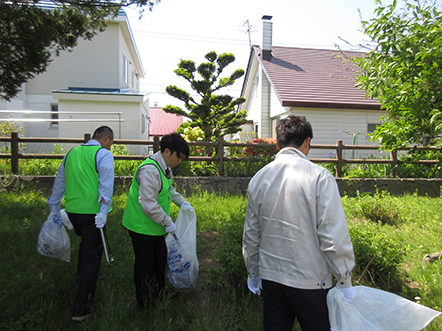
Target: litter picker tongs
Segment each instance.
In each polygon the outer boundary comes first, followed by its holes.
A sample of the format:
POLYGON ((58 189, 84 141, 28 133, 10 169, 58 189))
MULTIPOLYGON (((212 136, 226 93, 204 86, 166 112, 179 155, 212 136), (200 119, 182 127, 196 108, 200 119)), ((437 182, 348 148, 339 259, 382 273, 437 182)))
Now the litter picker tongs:
POLYGON ((173 236, 177 243, 177 245, 181 247, 179 240, 179 239, 175 233, 173 233, 173 236))
POLYGON ((110 265, 111 264, 109 263, 114 261, 114 259, 109 243, 107 239, 106 232, 103 228, 100 228, 100 231, 104 249, 105 256, 107 264, 108 265, 110 265))

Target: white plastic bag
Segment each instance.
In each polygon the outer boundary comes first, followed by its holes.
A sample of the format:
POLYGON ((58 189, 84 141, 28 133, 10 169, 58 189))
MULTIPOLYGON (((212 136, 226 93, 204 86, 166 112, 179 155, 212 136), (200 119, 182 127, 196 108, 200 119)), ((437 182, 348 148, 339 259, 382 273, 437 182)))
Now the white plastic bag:
POLYGON ((70 260, 70 240, 63 223, 68 229, 72 229, 72 225, 64 209, 61 212, 61 216, 48 218, 41 228, 38 239, 37 250, 40 254, 69 262, 70 260))
POLYGON ((336 288, 332 288, 327 295, 327 302, 329 313, 330 323, 332 331, 414 331, 421 330, 427 326, 432 320, 442 313, 411 301, 394 294, 385 291, 363 286, 355 286, 356 298, 349 302, 345 301, 343 292, 336 288))
POLYGON ((167 259, 168 263, 166 270, 166 277, 171 283, 175 287, 179 289, 191 288, 195 287, 196 282, 198 275, 198 261, 196 251, 196 215, 193 209, 191 210, 185 210, 181 209, 175 223, 177 229, 175 234, 178 239, 178 242, 172 235, 168 235, 166 239, 166 243, 168 251, 167 259))

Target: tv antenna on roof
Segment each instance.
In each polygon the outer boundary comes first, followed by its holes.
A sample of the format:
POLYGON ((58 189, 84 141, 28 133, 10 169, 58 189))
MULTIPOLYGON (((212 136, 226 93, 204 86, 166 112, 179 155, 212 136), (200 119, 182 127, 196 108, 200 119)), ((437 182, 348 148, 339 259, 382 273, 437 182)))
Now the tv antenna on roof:
POLYGON ((249 20, 245 21, 247 22, 244 22, 242 26, 246 26, 247 28, 245 32, 246 33, 248 34, 249 42, 249 46, 251 49, 251 35, 250 37, 251 32, 256 32, 256 30, 252 30, 253 26, 251 25, 250 24, 249 20))

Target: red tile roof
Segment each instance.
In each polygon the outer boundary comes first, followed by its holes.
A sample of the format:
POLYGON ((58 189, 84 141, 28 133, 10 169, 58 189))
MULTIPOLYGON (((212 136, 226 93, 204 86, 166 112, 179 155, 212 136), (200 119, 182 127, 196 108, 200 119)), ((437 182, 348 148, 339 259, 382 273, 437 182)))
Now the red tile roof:
POLYGON ((149 114, 151 122, 149 128, 149 135, 152 136, 156 135, 161 136, 171 133, 176 131, 176 130, 183 121, 183 116, 169 113, 167 113, 160 107, 149 107, 149 114))
MULTIPOLYGON (((380 109, 380 105, 376 99, 367 99, 364 92, 355 87, 354 81, 356 65, 347 63, 345 69, 341 60, 333 58, 333 54, 340 51, 286 47, 272 47, 272 56, 269 60, 263 59, 261 48, 253 45, 251 56, 256 56, 261 63, 270 82, 273 86, 282 105, 286 107, 305 107, 355 109, 371 109, 376 110, 380 109)), ((350 55, 361 56, 361 52, 345 52, 350 55)))

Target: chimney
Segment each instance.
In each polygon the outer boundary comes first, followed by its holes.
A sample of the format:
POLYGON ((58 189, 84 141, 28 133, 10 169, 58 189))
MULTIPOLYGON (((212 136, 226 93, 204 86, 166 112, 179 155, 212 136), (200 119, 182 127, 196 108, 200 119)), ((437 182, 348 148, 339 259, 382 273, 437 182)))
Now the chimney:
POLYGON ((263 59, 268 60, 270 60, 272 56, 271 51, 272 53, 272 25, 273 23, 269 21, 272 19, 272 16, 266 15, 265 14, 262 18, 263 23, 262 38, 262 55, 263 59))

